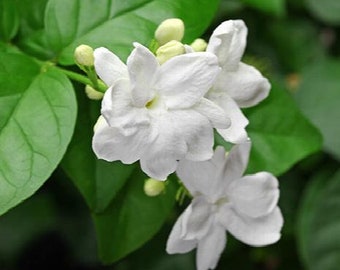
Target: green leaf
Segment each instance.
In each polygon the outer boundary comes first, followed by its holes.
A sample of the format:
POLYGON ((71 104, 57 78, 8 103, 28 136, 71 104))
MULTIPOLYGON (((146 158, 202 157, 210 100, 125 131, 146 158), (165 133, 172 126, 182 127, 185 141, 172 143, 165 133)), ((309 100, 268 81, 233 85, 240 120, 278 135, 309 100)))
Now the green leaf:
POLYGON ((250 123, 247 128, 249 136, 253 143, 248 170, 250 172, 257 172, 262 170, 271 172, 276 175, 280 175, 286 171, 297 162, 307 156, 319 150, 321 146, 321 136, 317 129, 301 114, 294 101, 288 93, 277 85, 273 84, 269 97, 257 106, 245 111, 250 123))
POLYGON ((98 241, 99 254, 104 262, 113 262, 139 247, 153 236, 160 228, 173 206, 175 197, 175 183, 170 183, 167 187, 166 193, 156 198, 150 198, 145 195, 143 189, 144 180, 149 178, 139 170, 139 164, 125 165, 119 162, 108 162, 97 159, 92 150, 91 145, 93 133, 93 125, 98 117, 100 106, 99 102, 90 101, 80 90, 78 97, 79 112, 74 136, 64 157, 62 167, 81 192, 90 208, 95 222, 98 241))
POLYGON ((269 25, 268 26, 266 34, 268 44, 272 44, 275 49, 276 53, 279 58, 279 63, 284 66, 284 68, 290 72, 295 72, 300 71, 313 60, 322 58, 325 54, 325 50, 321 42, 317 37, 319 34, 319 30, 315 23, 304 19, 306 18, 297 20, 291 18, 288 20, 274 22, 269 25))
POLYGON ((16 34, 18 30, 19 24, 19 17, 15 4, 12 0, 0 0, 0 39, 7 41, 11 40, 16 34))
POLYGON ((17 54, 0 53, 1 62, 0 67, 0 157, 0 215, 33 194, 47 179, 60 161, 72 136, 76 113, 76 105, 73 87, 67 78, 57 70, 52 69, 44 73, 39 73, 40 67, 28 57, 17 54))
POLYGON ((249 6, 257 9, 261 11, 269 13, 274 15, 281 16, 285 14, 285 0, 241 0, 241 2, 242 2, 249 6))
POLYGON ((16 3, 17 9, 20 15, 20 30, 18 36, 17 42, 17 46, 23 51, 28 54, 32 55, 43 60, 50 60, 55 56, 53 51, 49 47, 47 43, 46 35, 46 31, 44 31, 44 20, 45 10, 48 0, 10 0, 16 3))
POLYGON ((103 211, 109 204, 123 186, 135 167, 134 165, 124 165, 120 162, 107 162, 103 160, 98 160, 92 150, 92 146, 93 127, 97 119, 100 112, 100 103, 91 101, 87 98, 84 92, 78 91, 78 104, 80 113, 78 117, 73 138, 65 155, 62 163, 62 167, 81 192, 92 211, 97 212, 103 211))
POLYGON ((111 263, 118 260, 139 247, 152 237, 160 228, 163 223, 170 213, 175 201, 176 186, 174 181, 170 180, 167 186, 166 193, 155 197, 148 197, 144 194, 143 189, 144 180, 148 177, 137 168, 122 191, 111 204, 109 208, 104 212, 93 216, 97 233, 98 241, 99 255, 103 262, 107 263, 111 263))
POLYGON ((330 170, 321 173, 315 177, 306 191, 300 211, 298 226, 298 233, 299 247, 307 267, 311 270, 332 270, 338 268, 340 261, 340 256, 338 251, 340 248, 340 214, 338 210, 340 207, 340 171, 330 177, 330 170))
POLYGON ((340 130, 340 125, 338 124, 340 117, 340 109, 339 105, 340 95, 340 61, 334 60, 325 60, 323 61, 319 61, 309 65, 304 69, 301 75, 301 82, 296 94, 296 100, 304 114, 309 118, 312 123, 319 128, 324 138, 324 146, 325 150, 332 154, 340 160, 340 142, 339 138, 340 130))
POLYGON ((20 15, 20 37, 27 37, 33 32, 41 30, 44 28, 44 18, 45 10, 48 0, 33 0, 35 1, 27 0, 9 0, 14 2, 17 10, 20 15))
POLYGON ((209 24, 217 8, 218 0, 206 1, 202 0, 198 1, 174 0, 139 0, 123 1, 117 0, 113 1, 107 0, 98 1, 86 0, 50 0, 47 6, 45 18, 48 41, 58 57, 60 63, 66 65, 70 65, 74 63, 73 58, 73 52, 76 47, 81 44, 87 44, 93 47, 98 47, 103 46, 112 50, 123 59, 128 56, 132 48, 132 42, 136 41, 145 45, 149 45, 157 26, 162 20, 173 17, 179 17, 185 22, 186 28, 186 37, 185 42, 189 42, 203 33, 209 24))
POLYGON ((306 0, 305 2, 306 6, 314 16, 315 16, 326 23, 328 23, 334 25, 340 25, 340 2, 337 0, 306 0))

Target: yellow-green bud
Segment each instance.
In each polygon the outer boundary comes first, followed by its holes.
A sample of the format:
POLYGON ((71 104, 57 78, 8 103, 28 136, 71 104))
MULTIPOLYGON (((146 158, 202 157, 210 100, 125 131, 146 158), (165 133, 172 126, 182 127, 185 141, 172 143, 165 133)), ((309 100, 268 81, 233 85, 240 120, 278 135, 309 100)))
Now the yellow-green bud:
POLYGON ((177 18, 173 18, 165 20, 158 26, 158 27, 155 32, 155 37, 159 44, 161 46, 170 41, 173 40, 181 41, 184 35, 184 24, 182 20, 177 18))
POLYGON ((92 87, 90 85, 86 85, 85 90, 85 92, 88 98, 92 100, 101 100, 103 97, 104 95, 105 94, 96 90, 92 87))
POLYGON ((205 51, 207 47, 207 43, 204 39, 198 38, 197 40, 196 38, 190 46, 194 49, 193 50, 197 52, 201 52, 205 51))
POLYGON ((180 55, 185 53, 185 49, 184 45, 181 42, 173 40, 158 48, 156 52, 156 57, 159 63, 162 64, 164 63, 171 58, 175 56, 180 55))
POLYGON ((87 66, 93 66, 94 64, 94 59, 93 48, 87 45, 81 45, 77 47, 74 52, 74 56, 75 60, 78 65, 87 66))
POLYGON ((156 180, 152 178, 150 178, 146 180, 144 184, 144 191, 146 195, 152 197, 160 195, 164 190, 165 188, 165 182, 163 181, 156 180))

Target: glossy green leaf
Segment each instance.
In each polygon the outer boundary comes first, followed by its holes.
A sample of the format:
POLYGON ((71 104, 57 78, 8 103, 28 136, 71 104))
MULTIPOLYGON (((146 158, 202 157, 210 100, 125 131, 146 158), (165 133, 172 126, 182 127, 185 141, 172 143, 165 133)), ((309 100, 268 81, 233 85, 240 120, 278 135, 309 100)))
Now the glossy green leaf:
POLYGON ((266 12, 271 14, 280 16, 284 15, 285 11, 285 0, 241 0, 241 2, 242 2, 249 6, 257 9, 261 11, 266 12))
POLYGON ((147 197, 143 191, 144 180, 148 177, 137 167, 133 174, 122 191, 104 212, 93 216, 97 233, 98 241, 99 255, 103 262, 107 263, 111 263, 118 260, 139 247, 153 236, 160 228, 163 223, 170 213, 175 201, 176 186, 174 181, 170 181, 168 185, 165 193, 155 197, 147 197))
POLYGON ((8 41, 13 38, 16 34, 18 30, 19 24, 19 15, 16 8, 15 3, 11 0, 0 0, 0 40, 8 41))
POLYGON ((340 207, 340 171, 330 177, 330 171, 328 170, 319 175, 312 181, 305 194, 300 212, 298 227, 298 236, 300 251, 302 253, 304 261, 308 269, 313 270, 332 270, 338 268, 340 261, 340 255, 338 251, 340 248, 340 215, 338 210, 340 207))
POLYGON ((103 211, 110 203, 125 183, 130 176, 135 165, 124 165, 120 162, 107 162, 103 160, 99 160, 92 151, 92 146, 93 127, 97 119, 100 112, 100 102, 89 101, 84 92, 79 89, 78 101, 79 111, 75 132, 72 140, 62 162, 62 167, 81 192, 92 211, 97 212, 103 211))
POLYGON ((304 114, 309 118, 312 123, 319 128, 324 138, 324 146, 325 150, 332 154, 340 160, 340 139, 339 141, 340 127, 339 123, 340 115, 340 108, 339 104, 340 96, 340 61, 334 60, 325 60, 323 61, 319 61, 306 67, 301 74, 301 82, 296 94, 296 100, 304 114))
POLYGON ((0 212, 3 213, 31 195, 46 181, 61 159, 72 136, 76 113, 76 105, 73 87, 67 78, 57 70, 52 69, 40 74, 40 67, 28 57, 17 54, 0 53, 0 107, 0 212))
POLYGON ((203 0, 196 1, 176 0, 133 0, 129 1, 111 0, 94 1, 90 0, 50 0, 47 6, 45 17, 45 27, 49 43, 57 55, 60 63, 67 65, 73 64, 73 52, 76 46, 82 44, 86 44, 96 47, 104 46, 112 50, 122 58, 125 59, 132 49, 132 43, 136 41, 148 46, 152 38, 157 25, 163 20, 168 18, 177 17, 181 18, 185 22, 186 28, 186 38, 185 42, 189 42, 203 33, 212 18, 217 7, 218 0, 207 1, 203 0))
POLYGON ((46 35, 46 31, 44 31, 44 20, 45 10, 48 0, 10 0, 16 3, 15 4, 20 16, 20 27, 16 44, 24 52, 34 56, 43 60, 49 60, 55 57, 54 53, 49 47, 47 43, 46 35))
POLYGON ((257 106, 246 110, 246 114, 250 123, 247 129, 250 137, 253 143, 248 170, 250 172, 257 172, 262 170, 271 172, 277 175, 284 173, 297 162, 307 156, 319 150, 322 142, 321 136, 317 129, 302 115, 291 96, 277 85, 273 84, 269 97, 257 106))
POLYGON ((15 3, 16 8, 20 16, 20 37, 26 37, 36 31, 42 30, 44 27, 44 18, 45 10, 48 0, 33 0, 35 1, 27 0, 9 0, 15 3))
POLYGON ((306 7, 309 9, 312 14, 321 20, 327 23, 336 25, 340 25, 340 1, 336 0, 305 0, 306 7))

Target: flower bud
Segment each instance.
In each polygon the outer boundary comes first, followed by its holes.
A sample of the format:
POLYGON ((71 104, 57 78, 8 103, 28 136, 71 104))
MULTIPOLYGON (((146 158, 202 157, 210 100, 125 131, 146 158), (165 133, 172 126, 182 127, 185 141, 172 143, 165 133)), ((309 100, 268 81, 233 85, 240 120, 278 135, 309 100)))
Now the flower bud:
POLYGON ((185 49, 184 45, 181 42, 173 40, 158 48, 156 52, 156 57, 159 63, 162 64, 164 63, 171 58, 175 56, 180 55, 185 53, 185 49))
POLYGON ((205 51, 207 47, 207 43, 204 39, 198 38, 197 40, 196 38, 190 46, 194 49, 193 50, 197 52, 201 52, 205 51))
POLYGON ((168 19, 163 21, 158 27, 155 32, 155 37, 159 44, 161 46, 170 41, 173 40, 181 41, 184 35, 184 25, 183 20, 175 18, 171 18, 173 19, 168 19))
POLYGON ((160 195, 164 190, 165 188, 165 182, 163 181, 156 180, 152 178, 150 178, 146 180, 144 184, 144 191, 146 195, 152 197, 160 195))
POLYGON ((104 95, 105 94, 96 90, 92 87, 90 85, 86 85, 85 90, 85 92, 88 98, 92 100, 101 100, 103 97, 104 95))
POLYGON ((93 48, 87 45, 81 45, 77 47, 74 52, 74 57, 77 64, 83 66, 93 66, 94 64, 94 59, 93 48))

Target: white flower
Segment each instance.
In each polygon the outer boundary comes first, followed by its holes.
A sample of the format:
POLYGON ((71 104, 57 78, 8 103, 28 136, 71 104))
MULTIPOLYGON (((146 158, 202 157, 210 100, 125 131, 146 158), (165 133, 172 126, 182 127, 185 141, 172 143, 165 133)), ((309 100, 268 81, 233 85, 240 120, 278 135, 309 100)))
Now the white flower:
POLYGON ((208 93, 206 97, 214 102, 223 108, 231 120, 231 127, 227 129, 217 129, 225 140, 235 143, 241 143, 248 138, 245 128, 248 124, 248 121, 239 108, 243 108, 250 107, 255 105, 267 97, 270 89, 270 85, 267 79, 263 77, 258 70, 251 66, 241 62, 241 58, 244 52, 246 44, 247 28, 242 20, 230 20, 222 23, 215 29, 209 41, 206 51, 213 53, 218 57, 219 64, 222 70, 216 79, 212 88, 208 93))
POLYGON ((252 175, 242 176, 247 165, 250 148, 250 142, 233 146, 231 152, 226 156, 223 147, 217 147, 212 159, 208 161, 196 162, 185 160, 181 161, 177 169, 177 174, 193 197, 192 202, 178 219, 171 232, 167 244, 167 252, 171 254, 176 253, 185 253, 197 247, 196 262, 198 270, 212 269, 216 267, 220 256, 226 244, 226 230, 244 243, 254 246, 261 246, 271 244, 279 240, 283 220, 280 210, 277 206, 279 196, 278 183, 277 179, 269 173, 262 172, 252 175))
POLYGON ((120 160, 124 163, 129 164, 139 160, 143 171, 153 178, 161 180, 166 179, 168 175, 176 170, 178 161, 184 158, 195 161, 209 160, 213 154, 213 127, 220 128, 229 128, 230 122, 223 110, 212 102, 204 98, 220 69, 218 65, 216 56, 210 53, 194 53, 175 56, 162 65, 159 64, 155 56, 146 48, 138 43, 134 43, 135 48, 129 57, 126 66, 116 55, 104 48, 95 49, 95 66, 97 74, 109 87, 105 94, 103 99, 101 112, 106 121, 99 121, 96 127, 93 142, 93 149, 98 157, 109 161, 120 160))

